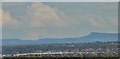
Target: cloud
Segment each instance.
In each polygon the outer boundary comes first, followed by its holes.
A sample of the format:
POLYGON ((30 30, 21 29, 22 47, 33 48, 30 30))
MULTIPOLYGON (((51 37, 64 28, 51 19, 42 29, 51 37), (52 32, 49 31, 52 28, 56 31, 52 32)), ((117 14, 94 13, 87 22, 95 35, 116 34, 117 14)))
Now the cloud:
POLYGON ((107 25, 106 21, 104 21, 104 19, 102 17, 94 15, 89 15, 85 17, 86 19, 87 17, 86 22, 88 22, 91 27, 95 29, 98 28, 98 29, 101 28, 105 28, 107 25))
MULTIPOLYGON (((0 8, 0 40, 2 39, 2 9, 0 8)), ((1 4, 0 4, 0 7, 1 7, 1 4)), ((1 41, 0 41, 1 42, 1 41)), ((1 44, 0 44, 1 45, 1 44)))
MULTIPOLYGON (((3 25, 9 27, 18 27, 17 31, 24 32, 24 34, 20 36, 17 36, 21 39, 29 39, 33 40, 42 38, 60 38, 75 37, 79 37, 87 34, 91 32, 118 32, 116 31, 117 27, 118 23, 117 24, 118 20, 117 17, 105 16, 103 16, 99 14, 83 14, 81 13, 85 13, 84 12, 78 9, 78 11, 80 14, 75 14, 71 15, 66 13, 66 12, 59 9, 60 8, 51 7, 45 4, 41 3, 33 3, 28 7, 27 11, 26 18, 20 18, 23 19, 18 21, 18 19, 12 17, 11 13, 7 11, 3 11, 3 25)), ((15 32, 18 34, 19 34, 19 32, 15 32)))
POLYGON ((2 9, 0 9, 0 29, 2 29, 2 9))
POLYGON ((1 18, 2 16, 1 22, 2 20, 2 26, 5 27, 9 27, 10 29, 10 27, 14 28, 17 27, 18 23, 18 21, 13 18, 12 17, 10 13, 7 11, 3 10, 1 11, 0 12, 1 13, 3 14, 1 15, 0 16, 1 18))
POLYGON ((4 2, 118 2, 120 0, 34 0, 36 1, 32 0, 1 0, 4 2))
POLYGON ((62 23, 62 21, 59 16, 56 10, 56 9, 50 7, 41 3, 34 3, 29 7, 28 16, 29 14, 29 19, 30 23, 29 24, 34 27, 39 27, 52 26, 60 26, 62 23), (32 13, 31 14, 31 12, 32 12, 32 13))
POLYGON ((24 24, 28 23, 26 27, 28 28, 32 28, 34 30, 28 29, 30 30, 26 31, 26 37, 23 37, 23 39, 31 39, 29 38, 34 39, 32 38, 36 39, 40 37, 45 37, 43 36, 48 37, 49 37, 53 35, 54 34, 50 33, 51 30, 46 30, 51 28, 53 30, 59 28, 64 27, 65 26, 65 22, 61 19, 59 13, 57 9, 50 7, 42 3, 32 3, 31 6, 28 7, 28 13, 27 14, 28 18, 22 22, 25 22, 21 25, 26 25, 24 24), (36 30, 37 28, 37 32, 36 30))

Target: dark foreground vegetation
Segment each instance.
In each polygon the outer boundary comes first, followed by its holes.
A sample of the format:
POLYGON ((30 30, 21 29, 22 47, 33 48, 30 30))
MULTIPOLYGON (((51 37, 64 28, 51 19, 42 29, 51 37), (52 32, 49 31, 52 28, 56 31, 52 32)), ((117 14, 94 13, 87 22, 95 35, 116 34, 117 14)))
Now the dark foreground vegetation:
POLYGON ((4 57, 1 59, 120 59, 119 57, 4 57))

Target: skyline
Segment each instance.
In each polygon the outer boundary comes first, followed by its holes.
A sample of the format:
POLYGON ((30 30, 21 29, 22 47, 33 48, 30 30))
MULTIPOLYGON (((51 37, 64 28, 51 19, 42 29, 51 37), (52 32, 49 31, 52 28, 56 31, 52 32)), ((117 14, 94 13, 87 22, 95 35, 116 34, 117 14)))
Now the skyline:
MULTIPOLYGON (((20 39, 31 40, 35 40, 41 38, 70 38, 83 36, 88 34, 92 32, 112 33, 117 33, 118 31, 118 7, 117 2, 103 2, 99 3, 95 2, 74 2, 43 2, 45 3, 38 2, 34 3, 28 2, 7 2, 3 2, 2 11, 3 20, 2 23, 2 31, 3 29, 2 38, 5 39, 20 39)), ((1 10, 0 12, 1 14, 1 10)))

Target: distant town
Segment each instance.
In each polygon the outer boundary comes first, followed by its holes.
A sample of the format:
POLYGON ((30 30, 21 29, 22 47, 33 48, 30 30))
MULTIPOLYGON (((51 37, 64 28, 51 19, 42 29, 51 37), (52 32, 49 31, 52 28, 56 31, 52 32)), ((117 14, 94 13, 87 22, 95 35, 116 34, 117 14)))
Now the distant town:
POLYGON ((118 50, 119 50, 118 47, 118 42, 92 42, 90 43, 72 43, 56 44, 52 44, 36 45, 27 45, 11 46, 7 47, 9 46, 3 46, 3 55, 1 56, 6 57, 119 57, 118 50))

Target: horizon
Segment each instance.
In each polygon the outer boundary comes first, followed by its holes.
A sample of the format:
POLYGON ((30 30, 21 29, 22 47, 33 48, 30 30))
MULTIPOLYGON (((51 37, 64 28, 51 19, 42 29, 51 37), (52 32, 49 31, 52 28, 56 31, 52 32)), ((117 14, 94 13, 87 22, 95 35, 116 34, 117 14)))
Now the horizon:
MULTIPOLYGON (((35 39, 31 39, 31 41, 35 40, 46 39, 65 39, 74 38, 78 38, 85 37, 86 36, 96 34, 94 35, 101 34, 114 34, 118 36, 120 34, 118 33, 102 33, 96 32, 92 32, 83 36, 77 37, 73 37, 61 38, 43 38, 35 39)), ((14 38, 12 39, 1 39, 4 40, 23 40, 25 39, 14 38)), ((29 38, 29 40, 30 40, 30 39, 29 38)))

